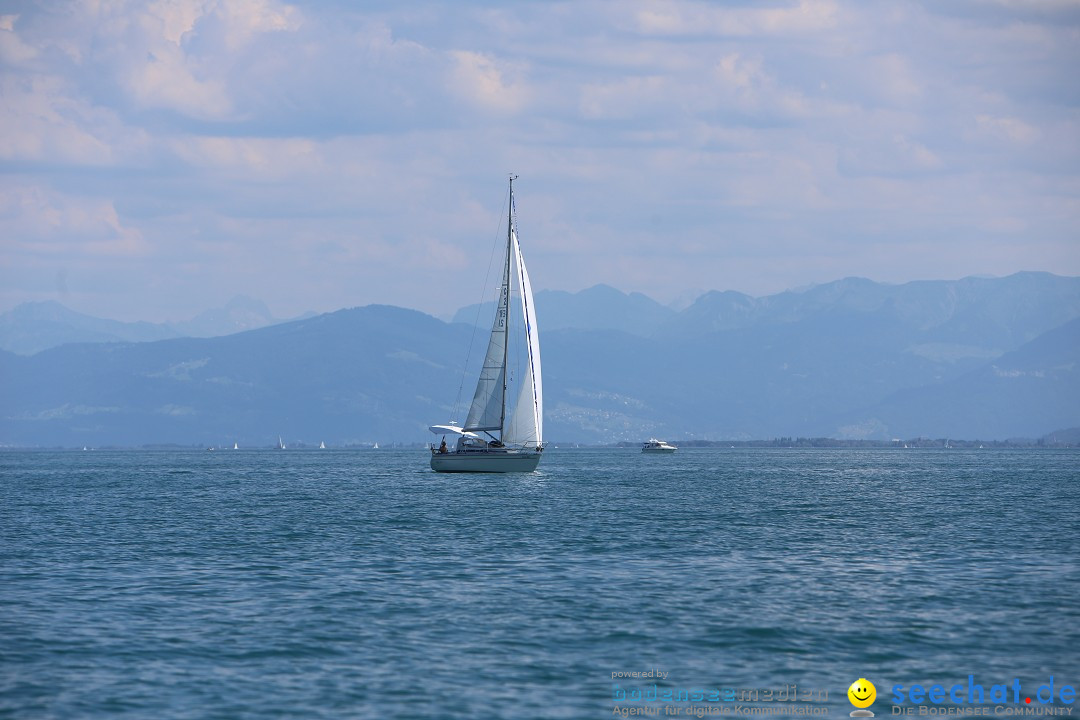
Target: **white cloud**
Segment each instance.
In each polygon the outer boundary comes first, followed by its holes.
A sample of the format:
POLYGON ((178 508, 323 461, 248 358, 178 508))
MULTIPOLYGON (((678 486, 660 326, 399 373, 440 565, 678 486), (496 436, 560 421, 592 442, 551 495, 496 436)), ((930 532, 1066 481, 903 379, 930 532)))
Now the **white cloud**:
POLYGON ((607 83, 585 85, 582 89, 580 103, 582 116, 588 120, 624 119, 638 116, 645 109, 653 109, 662 106, 672 91, 672 86, 667 78, 659 76, 630 76, 607 83))
POLYGON ((225 28, 224 34, 225 38, 224 49, 229 52, 234 52, 245 46, 260 34, 278 32, 296 32, 304 21, 297 7, 267 0, 233 0, 216 6, 216 13, 225 28))
POLYGON ((783 87, 765 70, 761 58, 746 58, 736 52, 723 56, 716 65, 714 71, 718 89, 724 94, 724 102, 734 105, 745 112, 764 115, 764 117, 787 118, 806 115, 810 112, 810 103, 800 91, 783 87))
POLYGON ((147 3, 123 0, 107 3, 91 1, 69 3, 66 14, 50 27, 34 22, 25 32, 43 48, 58 47, 77 65, 77 73, 84 74, 86 82, 99 94, 112 85, 137 110, 168 110, 196 120, 234 120, 238 117, 230 75, 222 72, 262 34, 296 30, 300 25, 299 11, 287 5, 266 0, 255 0, 205 3, 201 0, 163 0, 147 3))
POLYGON ((33 161, 103 166, 111 164, 117 159, 109 137, 117 126, 116 118, 108 110, 89 107, 79 100, 70 96, 63 82, 55 77, 30 75, 21 77, 6 75, 0 77, 0 92, 5 100, 0 106, 0 159, 10 162, 33 161))
POLYGON ((995 117, 988 115, 982 114, 975 117, 976 128, 979 135, 983 135, 996 140, 1004 140, 1015 143, 1028 144, 1038 138, 1039 134, 1037 129, 1017 118, 1011 117, 995 117))
POLYGON ((469 51, 459 50, 449 53, 453 63, 452 77, 455 89, 462 95, 482 108, 503 113, 512 113, 520 111, 528 101, 529 91, 521 76, 521 70, 485 54, 469 51))
POLYGON ((741 36, 801 34, 823 30, 834 26, 839 8, 837 3, 829 0, 802 0, 790 7, 727 7, 723 5, 698 2, 641 3, 635 15, 639 29, 645 33, 664 35, 693 35, 708 34, 741 36))
POLYGON ((915 76, 908 58, 898 53, 889 53, 869 58, 868 65, 873 75, 874 84, 882 98, 900 105, 905 105, 919 99, 923 93, 923 86, 915 76))
POLYGON ((32 256, 64 256, 69 259, 76 259, 81 256, 107 256, 118 257, 143 255, 149 250, 140 232, 123 221, 112 202, 95 197, 67 195, 39 185, 15 184, 9 181, 0 186, 0 215, 2 219, 9 251, 32 256))
MULTIPOLYGON (((160 0, 144 4, 143 23, 147 26, 148 34, 159 34, 166 41, 179 46, 185 34, 191 32, 204 11, 204 3, 197 0, 160 0)), ((124 8, 125 12, 137 12, 137 6, 127 4, 124 8)))
POLYGON ((855 176, 868 175, 877 175, 889 177, 913 177, 929 172, 938 171, 944 167, 944 161, 923 143, 903 134, 895 134, 888 138, 872 135, 861 143, 849 145, 841 149, 839 157, 839 166, 844 173, 855 176))
POLYGON ((297 138, 271 138, 219 137, 174 138, 170 143, 173 152, 188 165, 205 170, 227 173, 231 177, 251 182, 278 182, 303 175, 310 177, 320 171, 328 171, 331 165, 323 155, 321 145, 309 139, 297 138))
POLYGON ((0 62, 6 65, 23 65, 38 57, 38 51, 21 40, 15 31, 15 27, 18 20, 18 15, 1 15, 0 20, 0 62))
POLYGON ((206 120, 218 120, 229 119, 233 113, 233 106, 225 85, 217 79, 198 79, 179 49, 166 47, 154 52, 148 51, 145 60, 133 63, 123 79, 126 88, 139 106, 145 109, 158 108, 174 110, 195 119, 206 120))

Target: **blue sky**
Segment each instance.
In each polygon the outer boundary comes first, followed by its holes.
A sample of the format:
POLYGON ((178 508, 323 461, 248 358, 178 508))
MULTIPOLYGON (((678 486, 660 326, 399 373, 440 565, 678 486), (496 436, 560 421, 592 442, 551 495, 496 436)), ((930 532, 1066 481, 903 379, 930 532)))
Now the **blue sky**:
POLYGON ((281 317, 381 302, 442 314, 477 301, 500 225, 507 173, 516 172, 521 239, 535 287, 574 291, 602 283, 669 302, 712 288, 762 295, 854 275, 888 283, 1041 270, 1080 276, 1080 2, 1073 0, 690 2, 595 2, 279 2, 272 0, 0 2, 0 311, 26 301, 52 299, 89 314, 128 320, 182 320, 241 293, 262 299, 281 317))

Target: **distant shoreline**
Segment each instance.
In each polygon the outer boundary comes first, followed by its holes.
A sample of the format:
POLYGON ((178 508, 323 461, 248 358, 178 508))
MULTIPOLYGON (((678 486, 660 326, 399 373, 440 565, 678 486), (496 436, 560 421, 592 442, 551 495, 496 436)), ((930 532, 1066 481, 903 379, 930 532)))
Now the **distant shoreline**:
MULTIPOLYGON (((1072 438, 1058 440, 1049 438, 996 440, 979 440, 918 438, 905 440, 866 440, 825 438, 780 437, 771 439, 749 440, 682 440, 676 439, 669 441, 680 449, 893 449, 1073 449, 1080 448, 1080 440, 1072 438)), ((162 451, 234 451, 232 447, 173 443, 158 443, 133 446, 117 445, 85 446, 0 446, 0 451, 162 451)), ((612 443, 586 443, 558 441, 545 444, 548 449, 639 449, 642 441, 623 441, 612 443)), ((427 443, 386 443, 381 450, 420 450, 429 448, 427 443)), ((370 444, 345 444, 328 446, 323 450, 374 451, 370 444)), ((318 450, 318 445, 295 443, 283 452, 318 450)), ((240 448, 241 451, 279 450, 273 445, 253 445, 240 448)))
MULTIPOLYGON (((681 448, 709 448, 718 447, 751 448, 886 448, 909 449, 995 449, 1018 448, 1080 448, 1080 441, 1072 439, 1057 441, 1044 438, 1034 439, 985 440, 939 439, 919 438, 903 440, 868 440, 821 438, 800 438, 782 437, 765 440, 742 440, 722 441, 700 440, 670 441, 681 448)), ((640 443, 620 442, 611 447, 638 447, 640 443)))

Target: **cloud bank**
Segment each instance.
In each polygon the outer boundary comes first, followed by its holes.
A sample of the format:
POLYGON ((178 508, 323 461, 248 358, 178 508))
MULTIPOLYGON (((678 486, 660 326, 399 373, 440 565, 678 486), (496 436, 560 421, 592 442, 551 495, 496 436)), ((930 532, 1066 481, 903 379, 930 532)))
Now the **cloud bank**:
POLYGON ((757 295, 855 274, 889 282, 1035 270, 1080 275, 1080 83, 1080 3, 965 0, 950 3, 819 0, 762 3, 636 2, 285 3, 272 0, 87 1, 64 3, 9 2, 0 21, 0 226, 0 303, 4 310, 26 300, 58 299, 81 311, 123 319, 181 319, 239 293, 265 298, 278 316, 382 301, 439 313, 476 301, 501 218, 506 173, 518 173, 521 234, 537 288, 576 290, 602 282, 669 301, 696 289, 732 289, 757 295))

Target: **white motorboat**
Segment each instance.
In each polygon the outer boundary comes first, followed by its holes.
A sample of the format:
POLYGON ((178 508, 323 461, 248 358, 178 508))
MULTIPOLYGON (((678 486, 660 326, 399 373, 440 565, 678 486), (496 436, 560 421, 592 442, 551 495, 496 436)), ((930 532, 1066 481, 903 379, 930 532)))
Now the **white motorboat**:
POLYGON ((643 444, 641 451, 643 453, 673 453, 679 448, 664 441, 653 438, 643 444))

